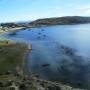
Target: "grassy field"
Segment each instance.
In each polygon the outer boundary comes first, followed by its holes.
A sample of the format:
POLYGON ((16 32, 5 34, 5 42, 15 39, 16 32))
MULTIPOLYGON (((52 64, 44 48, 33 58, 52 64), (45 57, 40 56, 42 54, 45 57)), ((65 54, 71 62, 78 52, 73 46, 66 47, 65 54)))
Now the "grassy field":
POLYGON ((15 70, 19 68, 17 67, 22 67, 23 59, 24 59, 24 55, 27 49, 26 45, 13 42, 14 41, 1 41, 0 44, 0 73, 4 73, 10 71, 15 71, 15 70))

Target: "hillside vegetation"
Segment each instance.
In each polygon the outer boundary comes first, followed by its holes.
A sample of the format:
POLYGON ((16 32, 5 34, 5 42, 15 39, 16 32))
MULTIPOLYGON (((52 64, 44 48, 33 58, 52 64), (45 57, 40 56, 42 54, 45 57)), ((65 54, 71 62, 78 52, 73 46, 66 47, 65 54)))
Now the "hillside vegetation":
POLYGON ((90 17, 86 17, 72 16, 73 17, 68 16, 70 17, 65 17, 51 18, 39 19, 28 24, 31 26, 35 26, 44 25, 58 25, 71 24, 79 24, 86 23, 90 23, 90 17))
POLYGON ((38 19, 34 21, 30 22, 32 21, 28 22, 24 22, 23 24, 23 22, 17 23, 19 22, 7 23, 1 23, 0 26, 3 27, 11 28, 24 27, 33 27, 47 25, 62 25, 71 24, 69 25, 73 24, 77 24, 90 23, 90 17, 86 17, 76 16, 69 16, 65 17, 62 17, 50 18, 38 19))

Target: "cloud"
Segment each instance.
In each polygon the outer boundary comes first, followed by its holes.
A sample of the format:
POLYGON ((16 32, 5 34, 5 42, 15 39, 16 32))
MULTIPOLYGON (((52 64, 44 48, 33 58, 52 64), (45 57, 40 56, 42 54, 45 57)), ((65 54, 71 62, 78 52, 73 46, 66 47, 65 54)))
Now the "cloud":
POLYGON ((89 14, 90 14, 90 10, 87 10, 86 13, 89 14))
POLYGON ((85 10, 83 11, 87 10, 90 10, 90 5, 88 5, 84 6, 78 7, 79 10, 85 10))
POLYGON ((90 16, 90 5, 82 5, 84 6, 80 6, 75 9, 82 14, 90 16))

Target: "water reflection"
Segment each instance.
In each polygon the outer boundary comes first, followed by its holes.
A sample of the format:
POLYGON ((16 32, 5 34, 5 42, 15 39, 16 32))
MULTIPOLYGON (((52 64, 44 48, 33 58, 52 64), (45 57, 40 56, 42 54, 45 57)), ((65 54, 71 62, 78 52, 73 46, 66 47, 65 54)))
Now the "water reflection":
POLYGON ((89 62, 90 58, 86 58, 81 56, 79 56, 73 52, 74 53, 69 55, 68 53, 64 55, 67 55, 61 60, 60 61, 58 69, 57 67, 60 76, 60 80, 66 83, 69 83, 73 85, 78 87, 89 88, 90 89, 89 83, 90 84, 88 81, 90 81, 90 78, 86 76, 90 73, 90 60, 89 62))

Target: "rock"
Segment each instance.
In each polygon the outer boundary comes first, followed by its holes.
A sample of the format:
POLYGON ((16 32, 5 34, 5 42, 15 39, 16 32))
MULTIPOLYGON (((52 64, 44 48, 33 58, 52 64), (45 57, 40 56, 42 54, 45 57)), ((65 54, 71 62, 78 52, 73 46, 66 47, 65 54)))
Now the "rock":
POLYGON ((6 75, 12 74, 12 72, 10 71, 5 72, 6 75))
POLYGON ((0 87, 3 87, 4 86, 2 81, 1 83, 0 81, 0 87))
POLYGON ((50 65, 51 64, 44 64, 41 66, 46 67, 50 65))
POLYGON ((48 86, 48 89, 46 90, 60 90, 62 89, 58 86, 54 86, 52 85, 53 86, 48 86))
POLYGON ((11 86, 12 85, 12 81, 8 81, 7 83, 6 81, 5 87, 11 86))
POLYGON ((26 90, 26 85, 24 84, 20 84, 19 89, 22 90, 26 90))
POLYGON ((15 90, 15 88, 14 87, 10 87, 10 90, 15 90))

